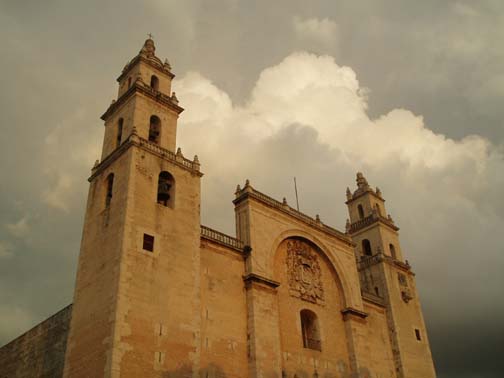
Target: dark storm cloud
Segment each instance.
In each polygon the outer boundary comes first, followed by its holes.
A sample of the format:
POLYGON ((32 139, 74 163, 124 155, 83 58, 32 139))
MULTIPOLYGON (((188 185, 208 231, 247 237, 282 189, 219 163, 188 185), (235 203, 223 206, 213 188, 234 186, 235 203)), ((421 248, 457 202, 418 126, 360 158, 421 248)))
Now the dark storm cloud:
MULTIPOLYGON (((146 2, 3 1, 0 5, 0 29, 2 40, 0 118, 2 137, 0 141, 2 179, 0 186, 0 345, 71 302, 87 187, 86 179, 94 159, 99 157, 103 129, 99 117, 115 95, 115 79, 126 62, 138 51, 148 31, 153 33, 160 57, 168 57, 180 79, 189 71, 198 71, 231 97, 214 112, 236 114, 236 103, 247 108, 261 71, 276 65, 292 52, 301 50, 334 56, 337 65, 349 65, 356 73, 361 87, 370 87, 368 112, 373 119, 401 107, 424 116, 427 128, 457 140, 473 133, 493 140, 492 151, 502 150, 504 75, 503 30, 504 6, 500 1, 460 2, 348 1, 261 1, 179 2, 162 0, 146 2)), ((400 160, 365 166, 371 184, 380 186, 386 195, 388 209, 400 224, 402 245, 415 270, 439 377, 499 377, 504 367, 498 353, 503 344, 502 266, 503 168, 501 157, 481 152, 482 168, 473 161, 448 155, 449 169, 417 169, 400 160)), ((312 215, 320 213, 323 221, 343 228, 346 215, 343 203, 345 186, 353 184, 356 162, 349 161, 344 140, 321 142, 317 126, 297 123, 275 131, 255 144, 242 142, 234 152, 240 165, 221 172, 203 146, 188 140, 195 125, 189 104, 198 103, 187 98, 181 124, 189 130, 181 144, 201 155, 205 177, 203 183, 203 222, 232 233, 232 193, 235 185, 248 177, 258 189, 293 202, 291 176, 298 175, 302 209, 312 215)), ((216 132, 217 122, 200 131, 216 132)), ((224 147, 228 141, 215 139, 224 147)), ((211 99, 223 94, 209 93, 211 99)))

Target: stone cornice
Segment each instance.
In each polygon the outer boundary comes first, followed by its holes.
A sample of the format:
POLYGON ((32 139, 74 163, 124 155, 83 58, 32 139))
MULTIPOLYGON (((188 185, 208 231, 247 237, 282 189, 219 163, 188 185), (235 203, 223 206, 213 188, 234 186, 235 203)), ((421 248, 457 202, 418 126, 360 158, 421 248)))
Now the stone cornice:
POLYGON ((343 314, 344 320, 348 320, 350 318, 356 318, 362 320, 366 318, 369 314, 365 312, 351 307, 346 307, 348 308, 344 308, 341 312, 343 314))
POLYGON ((146 64, 168 76, 172 79, 176 76, 161 63, 149 58, 143 56, 139 54, 130 61, 124 68, 121 74, 117 79, 119 83, 130 71, 137 63, 141 61, 146 64))
POLYGON ((160 92, 155 90, 149 86, 139 79, 135 81, 132 85, 118 100, 113 102, 101 117, 101 119, 105 121, 120 107, 130 98, 136 93, 140 93, 162 105, 169 108, 177 114, 179 114, 185 110, 177 104, 179 103, 173 98, 160 92))
POLYGON ((246 286, 250 286, 251 284, 256 283, 262 286, 273 289, 276 289, 280 284, 279 282, 275 281, 254 273, 249 273, 243 276, 244 283, 245 281, 246 286))
POLYGON ((399 227, 396 226, 391 219, 379 215, 374 209, 372 214, 351 224, 348 230, 349 234, 354 234, 361 230, 362 230, 378 222, 390 228, 394 231, 399 231, 399 227))
POLYGON ((135 146, 154 154, 178 166, 194 175, 203 176, 203 174, 200 170, 200 164, 196 156, 194 160, 192 161, 183 157, 181 153, 176 154, 149 141, 143 138, 139 137, 134 129, 133 133, 129 136, 125 142, 124 142, 101 162, 96 164, 92 169, 92 173, 88 180, 90 182, 124 153, 128 149, 132 146, 135 146))
POLYGON ((311 227, 337 238, 350 246, 355 246, 350 237, 344 233, 324 224, 318 219, 314 219, 306 214, 302 213, 286 204, 278 201, 254 189, 248 184, 242 189, 237 190, 236 197, 232 202, 236 205, 248 199, 253 199, 296 219, 311 227))

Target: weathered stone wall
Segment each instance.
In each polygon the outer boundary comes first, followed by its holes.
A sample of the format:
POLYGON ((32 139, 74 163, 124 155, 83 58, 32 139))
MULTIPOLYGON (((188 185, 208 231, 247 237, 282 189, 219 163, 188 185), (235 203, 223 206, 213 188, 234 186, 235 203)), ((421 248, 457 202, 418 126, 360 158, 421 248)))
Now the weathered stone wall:
POLYGON ((57 313, 1 348, 0 349, 0 378, 62 378, 68 332, 72 311, 72 304, 57 313))
POLYGON ((200 376, 212 378, 248 378, 247 335, 247 310, 243 278, 245 265, 242 253, 211 242, 202 240, 201 249, 201 345, 200 376))

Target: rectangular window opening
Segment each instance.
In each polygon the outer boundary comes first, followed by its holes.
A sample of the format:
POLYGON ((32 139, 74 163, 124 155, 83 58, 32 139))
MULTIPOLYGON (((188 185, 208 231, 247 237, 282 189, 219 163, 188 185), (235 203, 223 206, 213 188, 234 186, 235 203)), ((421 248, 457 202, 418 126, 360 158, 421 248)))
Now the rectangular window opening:
POLYGON ((147 251, 153 252, 154 248, 154 236, 146 234, 144 234, 143 239, 143 249, 147 251))
POLYGON ((421 336, 420 331, 419 329, 415 329, 415 335, 417 340, 420 341, 421 341, 421 336))

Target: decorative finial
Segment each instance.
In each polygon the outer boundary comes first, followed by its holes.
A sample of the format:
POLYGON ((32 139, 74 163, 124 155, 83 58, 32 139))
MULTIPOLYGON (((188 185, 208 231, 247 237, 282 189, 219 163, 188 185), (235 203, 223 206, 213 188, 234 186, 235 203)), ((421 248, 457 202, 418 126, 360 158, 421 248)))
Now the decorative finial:
POLYGON ((367 189, 369 186, 367 181, 364 176, 361 172, 358 172, 357 175, 356 179, 357 185, 359 189, 367 189))
POLYGON ((142 55, 148 58, 154 57, 155 55, 155 47, 154 42, 152 38, 152 34, 148 34, 149 37, 145 42, 141 50, 140 51, 140 55, 142 55))
POLYGON ((250 182, 249 179, 246 179, 245 186, 246 187, 250 186, 250 182))
POLYGON ((99 160, 98 159, 96 160, 95 161, 93 168, 93 169, 97 167, 99 164, 99 160))
POLYGON ((347 217, 346 222, 345 228, 347 232, 347 234, 350 230, 351 224, 349 219, 347 217))
POLYGON ((177 149, 176 155, 180 157, 184 156, 182 154, 181 148, 179 146, 177 149))
POLYGON ((237 194, 241 192, 241 186, 238 184, 236 188, 235 194, 237 194))
POLYGON ((321 222, 319 214, 316 214, 316 222, 319 223, 321 222))
POLYGON ((172 102, 176 104, 180 103, 179 102, 175 92, 172 92, 171 99, 172 102))
POLYGON ((376 187, 376 195, 380 197, 382 196, 382 193, 379 187, 376 187))
POLYGON ((350 187, 347 187, 346 192, 346 194, 347 200, 351 200, 353 197, 351 192, 349 188, 350 187))
POLYGON ((168 59, 165 59, 164 63, 164 67, 169 70, 171 70, 171 68, 172 68, 170 63, 169 63, 168 59))
POLYGON ((117 101, 115 99, 112 99, 111 104, 113 104, 117 101))
POLYGON ((283 197, 282 205, 284 206, 288 206, 288 205, 287 201, 285 197, 283 197))
POLYGON ((198 163, 199 165, 199 160, 198 155, 194 155, 193 163, 194 161, 194 163, 198 163))
POLYGON ((137 130, 136 126, 133 126, 132 130, 132 134, 136 134, 135 135, 137 134, 137 130))

